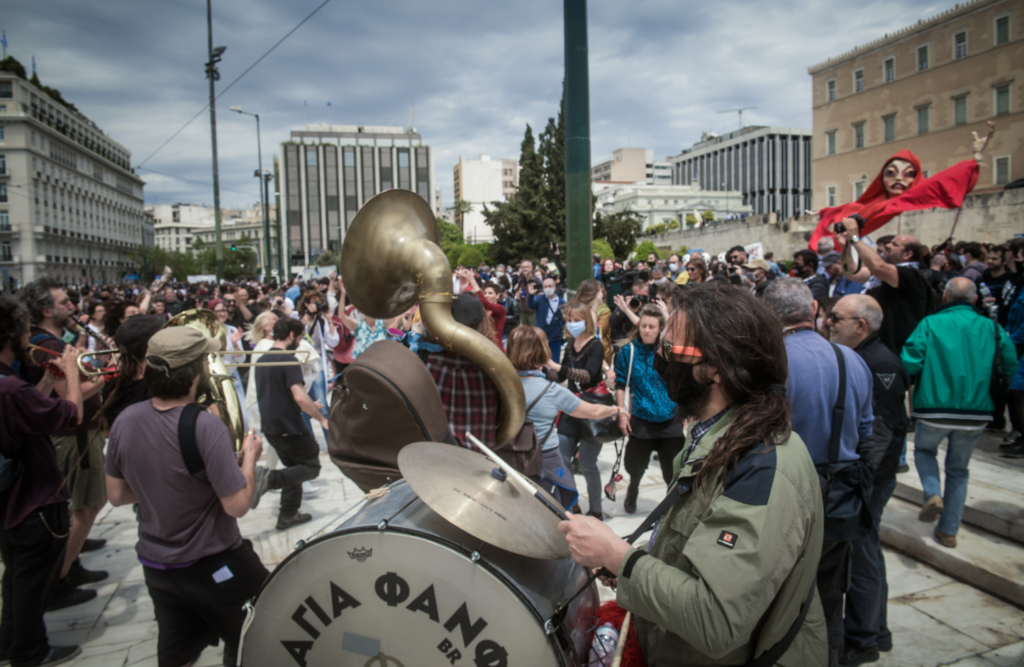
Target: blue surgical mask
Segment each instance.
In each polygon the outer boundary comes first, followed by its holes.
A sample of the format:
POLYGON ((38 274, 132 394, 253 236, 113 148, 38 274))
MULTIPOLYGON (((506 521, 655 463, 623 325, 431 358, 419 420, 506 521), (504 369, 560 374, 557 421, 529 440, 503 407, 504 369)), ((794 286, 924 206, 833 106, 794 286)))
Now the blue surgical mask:
POLYGON ((566 323, 566 331, 574 338, 579 338, 585 331, 586 327, 586 323, 582 321, 575 321, 566 323))

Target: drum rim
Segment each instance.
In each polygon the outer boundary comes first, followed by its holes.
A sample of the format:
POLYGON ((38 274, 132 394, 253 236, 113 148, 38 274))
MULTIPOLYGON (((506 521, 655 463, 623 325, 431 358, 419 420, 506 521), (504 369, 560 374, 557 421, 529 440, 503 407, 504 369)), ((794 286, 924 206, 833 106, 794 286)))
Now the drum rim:
MULTIPOLYGON (((539 628, 552 648, 554 653, 564 666, 566 656, 576 654, 573 646, 566 654, 556 638, 559 633, 563 635, 567 645, 572 647, 572 642, 564 628, 564 619, 555 632, 548 634, 545 627, 548 618, 543 617, 530 599, 524 595, 519 586, 501 570, 486 559, 483 553, 478 561, 472 561, 470 555, 479 550, 467 548, 445 537, 420 530, 413 530, 403 526, 392 526, 389 522, 384 530, 370 524, 364 524, 357 527, 341 528, 305 541, 278 564, 261 585, 259 590, 251 600, 254 611, 267 586, 275 578, 275 574, 309 547, 337 537, 364 532, 395 532, 415 537, 427 538, 463 555, 475 565, 484 567, 514 594, 535 619, 539 628)), ((403 506, 392 518, 399 515, 417 500, 429 508, 417 495, 412 500, 403 506)), ((486 543, 490 547, 520 558, 528 558, 486 543)), ((559 603, 552 603, 556 609, 559 603)))

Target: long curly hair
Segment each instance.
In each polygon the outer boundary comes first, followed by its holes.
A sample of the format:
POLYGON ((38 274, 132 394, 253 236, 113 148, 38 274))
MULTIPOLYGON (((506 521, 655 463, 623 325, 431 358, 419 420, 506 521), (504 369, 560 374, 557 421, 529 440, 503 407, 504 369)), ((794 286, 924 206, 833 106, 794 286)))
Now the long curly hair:
POLYGON ((728 429, 719 439, 697 478, 698 485, 715 469, 731 470, 744 454, 763 443, 773 448, 787 441, 791 430, 791 407, 785 395, 785 385, 788 375, 788 361, 780 323, 774 313, 758 299, 745 290, 720 281, 694 285, 677 296, 677 307, 667 328, 685 334, 680 339, 702 351, 704 364, 717 370, 723 391, 736 409, 736 415, 728 429))

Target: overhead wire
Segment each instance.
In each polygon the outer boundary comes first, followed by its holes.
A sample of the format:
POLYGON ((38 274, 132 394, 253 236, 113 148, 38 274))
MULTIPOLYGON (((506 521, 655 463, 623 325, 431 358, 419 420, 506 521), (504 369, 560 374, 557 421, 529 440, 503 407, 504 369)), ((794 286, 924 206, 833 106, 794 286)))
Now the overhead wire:
MULTIPOLYGON (((141 169, 148 172, 175 179, 204 186, 212 186, 212 182, 205 182, 159 171, 148 167, 136 167, 136 169, 141 169)), ((253 193, 228 188, 221 186, 220 190, 241 194, 250 195, 253 193)))
MULTIPOLYGON (((237 77, 217 94, 214 99, 218 99, 229 90, 281 44, 326 5, 332 0, 322 0, 324 1, 279 40, 237 77)), ((182 132, 189 125, 209 108, 210 104, 208 103, 202 108, 136 167, 141 168, 154 156, 182 132)))

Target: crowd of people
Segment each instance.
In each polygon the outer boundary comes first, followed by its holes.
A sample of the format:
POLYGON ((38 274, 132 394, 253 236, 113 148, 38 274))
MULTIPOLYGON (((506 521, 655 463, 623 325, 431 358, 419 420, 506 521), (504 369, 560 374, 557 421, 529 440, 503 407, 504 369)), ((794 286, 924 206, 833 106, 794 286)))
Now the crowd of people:
MULTIPOLYGON (((540 481, 571 511, 562 529, 578 562, 614 572, 620 605, 643 610, 639 641, 660 655, 683 650, 744 660, 777 643, 799 616, 793 648, 835 666, 868 663, 893 645, 885 616, 886 579, 878 531, 881 514, 906 464, 907 433, 913 433, 914 461, 924 489, 921 521, 936 521, 936 541, 954 549, 966 499, 970 456, 984 430, 1003 432, 1005 456, 1024 456, 1024 238, 997 244, 959 242, 927 247, 906 234, 862 240, 852 219, 846 230, 788 258, 752 257, 741 245, 727 250, 722 261, 700 251, 624 259, 594 257, 591 279, 569 286, 558 246, 540 260, 454 269, 452 317, 499 347, 519 373, 541 453, 540 481), (597 461, 604 445, 617 439, 626 475, 622 511, 635 514, 640 486, 653 459, 665 484, 685 497, 662 518, 647 551, 624 543, 602 523, 611 512, 597 461), (848 476, 865 480, 864 512, 838 529, 820 485, 848 476), (709 616, 705 629, 671 616, 682 604, 709 616), (944 484, 940 479, 937 447, 947 441, 944 484)), ((271 491, 280 490, 278 530, 311 520, 300 504, 321 470, 313 421, 326 433, 332 391, 342 372, 378 340, 397 340, 419 356, 435 380, 451 433, 461 447, 468 430, 492 448, 501 408, 499 391, 482 370, 432 337, 416 307, 386 321, 363 314, 351 303, 340 276, 288 283, 171 284, 154 291, 129 285, 65 286, 44 277, 0 299, 0 420, 3 586, 0 656, 16 665, 59 664, 78 649, 48 645, 43 613, 91 600, 108 573, 83 568, 79 554, 105 546, 88 535, 103 505, 135 505, 139 526, 138 555, 159 625, 159 664, 188 665, 209 644, 225 641, 225 664, 235 664, 244 600, 253 596, 268 575, 236 521, 271 491), (215 406, 198 404, 209 383, 208 353, 221 350, 230 367, 248 433, 237 457, 215 406), (212 311, 224 331, 222 340, 166 322, 192 308, 212 311), (78 358, 117 374, 80 377, 78 358)))

